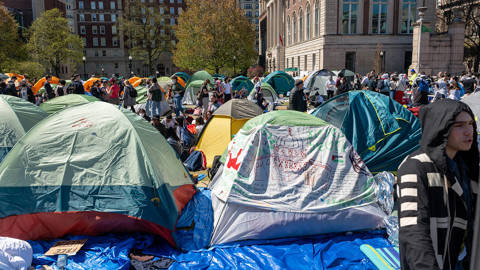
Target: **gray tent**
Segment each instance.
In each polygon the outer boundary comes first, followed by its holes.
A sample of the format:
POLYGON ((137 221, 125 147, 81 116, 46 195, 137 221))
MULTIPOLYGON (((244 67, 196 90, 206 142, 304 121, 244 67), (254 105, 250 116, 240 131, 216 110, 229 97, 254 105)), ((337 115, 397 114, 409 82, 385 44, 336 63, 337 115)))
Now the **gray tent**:
POLYGON ((326 69, 322 69, 315 72, 308 76, 309 77, 305 80, 304 85, 307 90, 310 94, 310 96, 316 95, 314 94, 318 92, 321 95, 327 95, 325 85, 330 76, 331 76, 336 79, 336 75, 331 71, 326 69))

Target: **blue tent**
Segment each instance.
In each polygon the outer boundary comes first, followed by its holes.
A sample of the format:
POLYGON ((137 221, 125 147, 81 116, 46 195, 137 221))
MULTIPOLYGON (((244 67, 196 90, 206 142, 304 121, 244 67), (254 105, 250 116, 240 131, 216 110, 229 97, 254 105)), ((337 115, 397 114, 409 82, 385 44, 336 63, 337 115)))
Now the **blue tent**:
POLYGON ((275 71, 267 76, 263 81, 264 82, 270 84, 278 94, 282 94, 284 95, 291 90, 294 86, 294 78, 288 74, 282 71, 275 71))
POLYGON ((419 147, 419 143, 421 136, 421 124, 418 119, 400 104, 394 101, 387 96, 371 91, 350 91, 350 92, 334 97, 315 110, 312 114, 328 122, 341 129, 345 135, 365 162, 370 171, 375 173, 383 171, 395 171, 406 156, 414 151, 419 147))
POLYGON ((181 78, 186 82, 188 82, 190 78, 190 77, 187 73, 183 72, 176 72, 174 75, 181 78))
POLYGON ((254 85, 249 79, 248 77, 243 76, 239 76, 231 80, 232 88, 234 91, 238 91, 244 88, 249 92, 253 89, 254 85))

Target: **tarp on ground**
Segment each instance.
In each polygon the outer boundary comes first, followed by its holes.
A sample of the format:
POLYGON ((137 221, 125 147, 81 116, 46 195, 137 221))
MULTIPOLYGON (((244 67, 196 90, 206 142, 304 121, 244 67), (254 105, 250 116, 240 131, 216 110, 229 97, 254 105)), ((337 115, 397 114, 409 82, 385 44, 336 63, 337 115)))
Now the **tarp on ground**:
POLYGON ((52 114, 62 110, 68 107, 80 105, 85 104, 90 102, 101 101, 97 98, 92 96, 77 94, 70 94, 54 98, 45 102, 40 105, 40 109, 48 114, 52 114))
POLYGON ((244 76, 238 76, 231 80, 232 89, 235 91, 239 91, 243 89, 245 89, 248 93, 254 88, 254 84, 252 83, 248 77, 244 76))
POLYGON ((311 114, 341 129, 345 136, 352 144, 367 165, 370 171, 375 173, 383 171, 395 171, 406 156, 414 151, 419 147, 419 143, 421 136, 421 125, 419 120, 410 112, 400 104, 386 96, 376 92, 370 91, 351 91, 337 96, 324 103, 311 114))
POLYGON ((138 234, 111 234, 103 236, 73 236, 47 241, 28 241, 33 249, 33 266, 38 268, 45 264, 54 267, 56 256, 46 256, 42 255, 58 240, 73 240, 88 239, 83 248, 74 256, 69 256, 65 270, 108 270, 112 269, 125 270, 130 269, 130 262, 129 253, 134 249, 142 251, 144 254, 156 256, 155 260, 161 258, 176 260, 170 265, 169 270, 198 269, 209 269, 213 270, 234 269, 246 270, 257 269, 319 269, 377 270, 373 263, 361 252, 360 245, 367 244, 375 248, 392 247, 384 237, 385 231, 373 231, 362 233, 329 235, 301 238, 282 239, 266 241, 256 241, 217 246, 209 249, 201 249, 183 253, 156 239, 152 235, 138 234))
MULTIPOLYGON (((261 83, 261 87, 263 95, 264 98, 271 104, 277 103, 279 98, 276 92, 272 87, 272 86, 267 83, 261 83)), ((252 89, 249 94, 247 98, 248 99, 252 101, 255 101, 255 89, 252 89)))
POLYGON ((249 239, 269 239, 310 235, 326 233, 365 230, 383 227, 383 220, 386 215, 382 209, 375 191, 379 188, 372 175, 346 138, 339 129, 313 116, 300 112, 284 110, 271 112, 254 118, 247 122, 228 145, 227 158, 222 172, 210 184, 214 214, 214 231, 210 245, 249 239))
POLYGON ((20 98, 7 95, 0 95, 0 163, 4 159, 7 154, 24 135, 35 125, 48 116, 48 115, 33 104, 20 98))
POLYGON ((52 115, 31 129, 17 144, 0 165, 0 236, 12 237, 26 240, 57 238, 69 234, 84 234, 93 235, 113 232, 144 231, 162 236, 174 245, 171 233, 181 210, 195 193, 195 188, 188 173, 172 148, 159 132, 146 121, 128 110, 119 110, 117 106, 102 102, 93 102, 87 104, 71 107, 52 115))
POLYGON ((285 72, 281 71, 275 71, 268 75, 263 81, 264 82, 270 84, 272 88, 277 92, 275 93, 286 95, 289 91, 293 89, 294 85, 294 79, 292 76, 285 72))
POLYGON ((212 117, 203 129, 198 141, 197 148, 205 153, 207 167, 211 168, 215 156, 222 155, 233 137, 248 120, 262 114, 263 112, 260 107, 251 101, 244 99, 232 99, 223 105, 214 112, 212 117))

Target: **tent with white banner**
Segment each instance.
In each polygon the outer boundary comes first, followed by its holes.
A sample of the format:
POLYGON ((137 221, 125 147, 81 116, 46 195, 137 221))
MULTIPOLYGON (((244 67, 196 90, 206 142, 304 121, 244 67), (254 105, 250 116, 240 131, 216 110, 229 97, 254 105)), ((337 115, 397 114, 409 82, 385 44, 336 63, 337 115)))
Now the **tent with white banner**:
POLYGON ((383 220, 386 215, 378 198, 378 185, 364 163, 339 129, 319 119, 307 114, 293 111, 275 111, 254 118, 248 121, 229 144, 224 165, 215 176, 210 186, 212 193, 212 204, 214 211, 214 230, 210 245, 248 239, 267 239, 372 229, 383 227, 383 220))

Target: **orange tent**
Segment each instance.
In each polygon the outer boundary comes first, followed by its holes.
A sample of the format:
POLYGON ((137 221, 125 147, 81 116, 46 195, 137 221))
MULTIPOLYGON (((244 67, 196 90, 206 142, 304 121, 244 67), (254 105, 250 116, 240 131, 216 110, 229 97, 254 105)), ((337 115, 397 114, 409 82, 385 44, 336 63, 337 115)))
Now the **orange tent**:
MULTIPOLYGON (((36 85, 33 85, 32 90, 34 94, 37 94, 40 89, 42 88, 46 81, 46 79, 47 78, 43 77, 34 84, 36 85)), ((50 82, 54 84, 59 84, 59 78, 52 76, 50 82)))
POLYGON ((83 85, 85 90, 85 91, 90 92, 90 88, 92 87, 94 82, 96 81, 100 81, 100 78, 94 78, 96 77, 88 79, 83 85))
POLYGON ((185 82, 182 78, 177 76, 177 81, 184 89, 186 87, 186 83, 185 82))
POLYGON ((148 80, 148 78, 143 78, 139 79, 135 81, 132 83, 131 83, 133 87, 135 87, 139 86, 142 82, 142 80, 148 80))
POLYGON ((24 76, 19 74, 13 73, 4 73, 11 78, 11 77, 15 76, 17 79, 17 81, 20 81, 24 79, 24 76))
POLYGON ((129 84, 132 84, 138 80, 142 78, 139 77, 133 77, 127 80, 131 83, 129 84))

